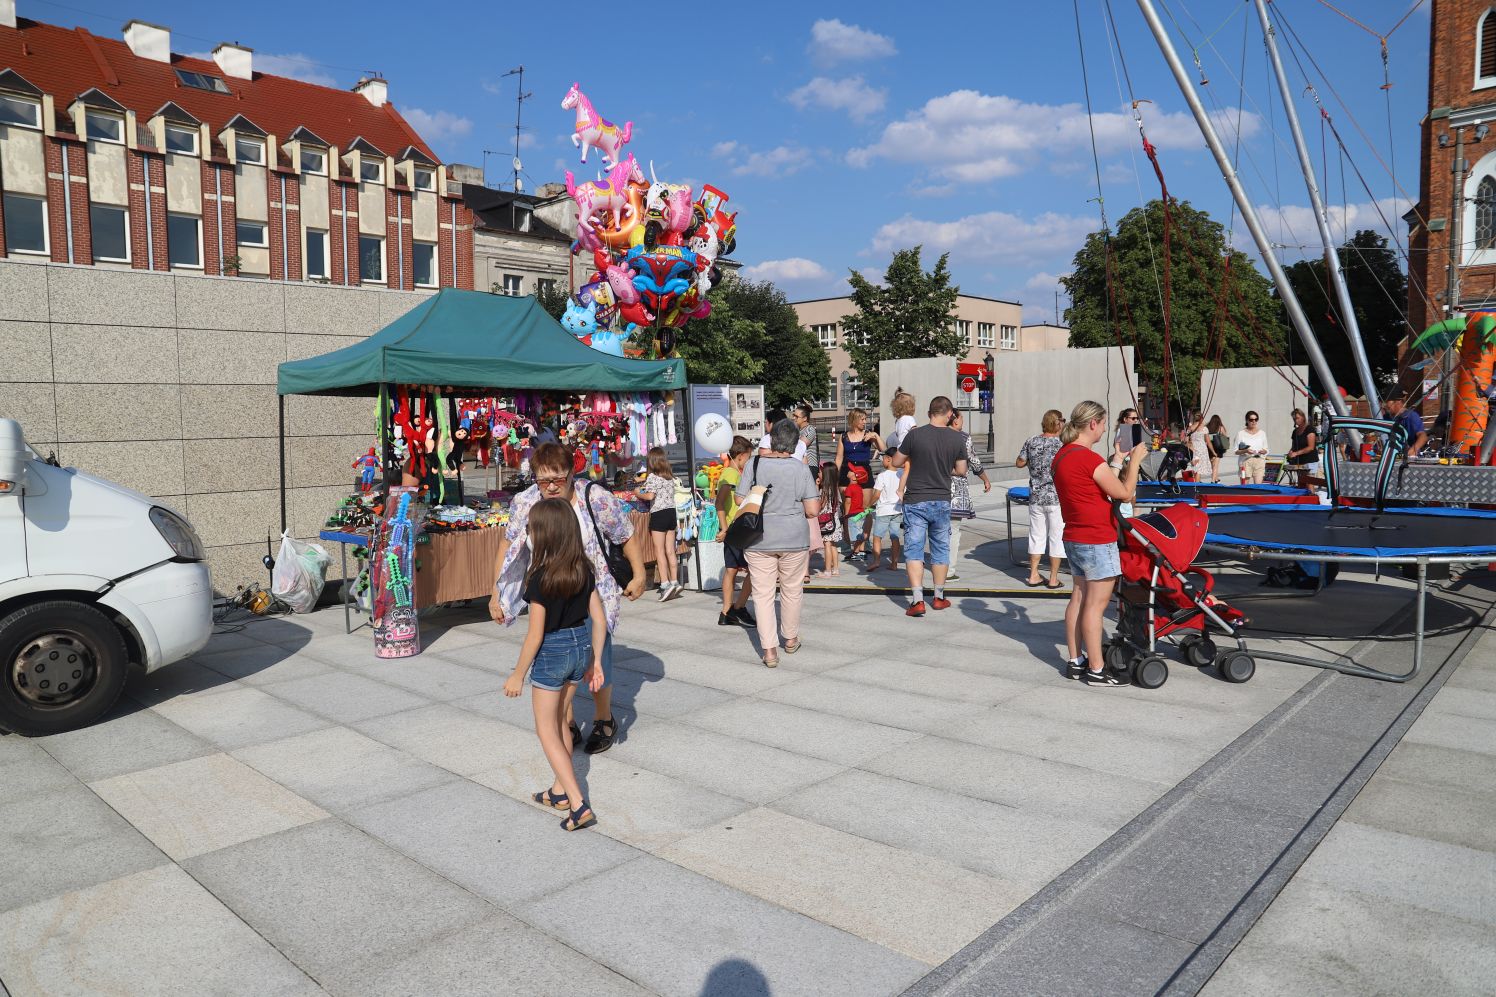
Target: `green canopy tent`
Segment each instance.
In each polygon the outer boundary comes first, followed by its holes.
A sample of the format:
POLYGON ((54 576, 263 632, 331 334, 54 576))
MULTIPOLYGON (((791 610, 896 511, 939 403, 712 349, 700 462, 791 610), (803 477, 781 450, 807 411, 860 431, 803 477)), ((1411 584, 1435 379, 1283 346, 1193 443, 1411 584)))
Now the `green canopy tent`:
POLYGON ((682 390, 687 386, 684 360, 644 361, 604 354, 575 339, 531 297, 514 297, 446 288, 361 342, 317 357, 281 363, 278 367, 282 531, 286 529, 285 395, 376 396, 393 384, 431 384, 457 388, 493 388, 529 390, 633 392, 682 390))

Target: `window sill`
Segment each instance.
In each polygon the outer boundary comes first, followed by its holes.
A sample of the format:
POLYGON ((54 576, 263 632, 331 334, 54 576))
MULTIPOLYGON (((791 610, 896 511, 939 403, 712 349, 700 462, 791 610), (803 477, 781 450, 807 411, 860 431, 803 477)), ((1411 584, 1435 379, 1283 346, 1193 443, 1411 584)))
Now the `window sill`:
POLYGON ((383 287, 387 287, 389 283, 385 280, 375 280, 361 279, 359 284, 364 285, 383 287))
POLYGON ((40 257, 50 257, 50 249, 35 250, 12 248, 8 250, 8 255, 14 255, 40 257))
POLYGON ((204 268, 201 264, 192 265, 186 264, 177 264, 173 263, 169 264, 170 270, 182 270, 202 272, 204 268))
POLYGON ((96 257, 93 262, 96 264, 117 264, 129 265, 132 261, 127 258, 108 258, 96 257))
POLYGON ((415 283, 413 286, 417 289, 435 289, 439 288, 439 285, 434 283, 415 283))

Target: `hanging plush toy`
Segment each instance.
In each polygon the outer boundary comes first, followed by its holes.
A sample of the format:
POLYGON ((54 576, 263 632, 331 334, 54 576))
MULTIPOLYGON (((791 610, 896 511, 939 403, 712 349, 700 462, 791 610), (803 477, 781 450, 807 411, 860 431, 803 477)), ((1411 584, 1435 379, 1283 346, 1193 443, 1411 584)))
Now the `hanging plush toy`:
POLYGON ((367 453, 353 462, 352 468, 360 471, 359 492, 367 492, 373 487, 379 466, 379 461, 374 448, 370 448, 367 453))

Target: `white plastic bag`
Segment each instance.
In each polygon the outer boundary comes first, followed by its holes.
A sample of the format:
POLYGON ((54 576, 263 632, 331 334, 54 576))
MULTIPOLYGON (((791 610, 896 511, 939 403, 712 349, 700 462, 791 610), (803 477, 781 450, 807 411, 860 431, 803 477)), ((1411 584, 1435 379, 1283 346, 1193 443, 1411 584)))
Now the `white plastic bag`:
POLYGON ((272 574, 272 595, 288 605, 294 613, 308 613, 314 609, 325 584, 325 572, 331 558, 320 545, 295 540, 286 533, 283 537, 272 574))

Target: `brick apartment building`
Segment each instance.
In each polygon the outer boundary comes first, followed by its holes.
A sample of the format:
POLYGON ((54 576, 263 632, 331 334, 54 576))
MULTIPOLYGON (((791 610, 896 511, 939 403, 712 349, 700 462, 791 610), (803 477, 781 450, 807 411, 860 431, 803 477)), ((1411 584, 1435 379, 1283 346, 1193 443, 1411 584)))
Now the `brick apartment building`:
MULTIPOLYGON (((987 355, 1005 351, 1033 351, 1068 347, 1068 328, 1048 325, 1022 325, 1022 304, 961 293, 957 299, 951 321, 969 346, 964 354, 956 358, 959 364, 982 365, 987 355)), ((845 331, 842 327, 842 317, 853 311, 852 299, 846 296, 802 301, 792 303, 802 325, 816 335, 822 347, 828 351, 831 364, 831 375, 826 394, 812 401, 819 421, 840 423, 849 409, 857 407, 874 410, 879 406, 877 400, 859 381, 845 346, 845 331)), ((958 388, 952 385, 952 397, 958 388)))
POLYGON ((383 287, 395 290, 473 286, 472 216, 442 163, 388 100, 386 80, 366 77, 349 92, 256 71, 252 50, 224 42, 208 61, 172 53, 169 30, 134 20, 124 25, 122 41, 16 17, 16 0, 0 0, 0 256, 6 259, 383 287))
MULTIPOLYGON (((1419 201, 1405 217, 1410 227, 1409 249, 1408 318, 1411 329, 1418 332, 1453 312, 1496 308, 1496 7, 1476 0, 1433 0, 1430 26, 1428 112, 1420 123, 1421 148, 1419 201), (1450 266, 1458 267, 1458 302, 1449 301, 1450 266), (1452 241, 1457 245, 1458 253, 1451 256, 1452 241)), ((1419 387, 1419 378, 1438 378, 1437 371, 1415 372, 1407 370, 1405 356, 1401 386, 1404 391, 1419 387)), ((1437 393, 1425 403, 1425 414, 1437 413, 1440 403, 1437 393)))

